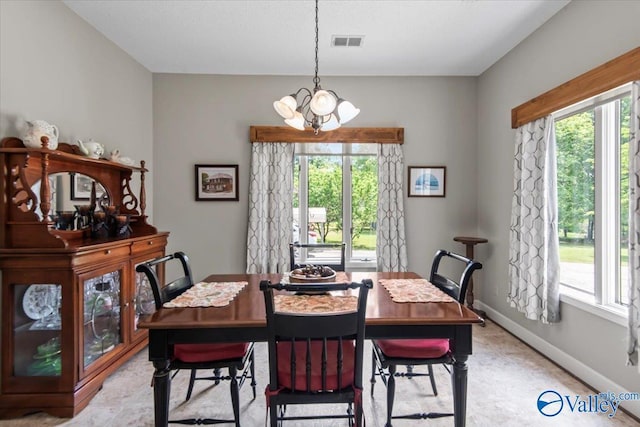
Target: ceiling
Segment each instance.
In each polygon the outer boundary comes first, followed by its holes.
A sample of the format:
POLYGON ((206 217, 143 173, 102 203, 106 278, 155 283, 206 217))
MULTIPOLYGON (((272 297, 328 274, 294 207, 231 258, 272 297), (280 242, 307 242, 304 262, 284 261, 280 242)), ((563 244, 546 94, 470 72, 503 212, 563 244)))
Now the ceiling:
MULTIPOLYGON (((478 76, 565 6, 570 0, 498 0, 421 0, 321 0, 319 4, 319 75, 415 75, 478 76), (331 47, 332 35, 364 35, 362 47, 331 47)), ((314 71, 314 2, 310 0, 177 0, 146 1, 136 0, 63 0, 65 4, 105 36, 152 72, 254 75, 312 75, 314 71)))

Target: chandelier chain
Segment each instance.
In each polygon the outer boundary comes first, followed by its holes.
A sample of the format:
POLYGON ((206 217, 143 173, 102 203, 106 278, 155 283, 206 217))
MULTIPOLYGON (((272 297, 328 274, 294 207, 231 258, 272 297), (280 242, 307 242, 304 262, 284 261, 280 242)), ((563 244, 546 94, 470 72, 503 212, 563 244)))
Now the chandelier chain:
POLYGON ((319 85, 320 79, 318 76, 318 70, 319 66, 318 65, 319 61, 318 60, 318 51, 319 37, 318 14, 318 0, 316 0, 315 5, 315 76, 313 80, 316 87, 320 86, 319 85))
POLYGON ((281 98, 273 103, 276 112, 284 119, 286 124, 296 129, 304 131, 306 126, 312 127, 315 135, 320 131, 330 131, 338 128, 343 124, 348 122, 361 112, 349 102, 341 98, 332 90, 322 90, 320 85, 319 68, 319 0, 315 0, 315 65, 313 81, 314 85, 313 89, 302 87, 296 92, 281 98))

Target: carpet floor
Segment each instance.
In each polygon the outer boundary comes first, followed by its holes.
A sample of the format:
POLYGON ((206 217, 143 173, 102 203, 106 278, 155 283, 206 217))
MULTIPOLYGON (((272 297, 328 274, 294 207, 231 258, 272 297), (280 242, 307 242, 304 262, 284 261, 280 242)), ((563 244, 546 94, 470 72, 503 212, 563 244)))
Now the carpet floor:
MULTIPOLYGON (((474 326, 474 348, 469 360, 467 426, 499 426, 596 426, 619 427, 640 425, 619 409, 612 418, 605 414, 571 411, 567 403, 556 417, 542 416, 537 408, 538 395, 547 390, 554 390, 573 401, 578 396, 583 400, 596 393, 492 322, 488 321, 486 327, 474 326)), ((40 413, 9 420, 0 420, 0 427, 66 426, 85 427, 121 426, 144 427, 153 426, 153 399, 150 385, 153 369, 145 350, 139 353, 105 381, 103 388, 83 411, 72 419, 62 419, 40 413)), ((189 375, 188 371, 180 371, 172 382, 170 419, 232 416, 228 382, 215 387, 208 381, 197 381, 190 402, 184 402, 189 375)), ((434 367, 438 388, 438 396, 433 396, 428 378, 399 379, 396 383, 395 415, 419 412, 452 412, 452 400, 449 373, 441 366, 434 367)), ((267 382, 267 351, 265 343, 257 343, 256 348, 257 399, 253 400, 249 384, 245 383, 240 396, 242 426, 247 427, 265 426, 265 400, 263 392, 267 382)), ((364 381, 365 385, 364 404, 367 427, 384 427, 386 412, 385 386, 378 380, 371 398, 369 380, 371 369, 370 346, 365 351, 364 381)), ((453 417, 427 420, 394 420, 394 427, 424 426, 428 427, 453 426, 453 417)), ((293 421, 284 424, 293 427, 347 426, 347 422, 339 420, 293 421)), ((289 407, 287 413, 304 414, 332 411, 344 412, 345 407, 319 405, 319 407, 289 407)))

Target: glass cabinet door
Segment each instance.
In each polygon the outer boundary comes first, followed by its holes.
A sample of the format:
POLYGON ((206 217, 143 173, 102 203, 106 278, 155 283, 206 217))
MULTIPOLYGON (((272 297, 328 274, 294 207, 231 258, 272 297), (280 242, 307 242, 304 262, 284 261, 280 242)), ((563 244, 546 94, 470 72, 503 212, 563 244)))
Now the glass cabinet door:
POLYGON ((61 376, 61 323, 60 310, 62 301, 61 294, 62 287, 58 284, 31 284, 29 285, 15 285, 14 289, 15 301, 15 307, 13 315, 14 336, 13 359, 14 363, 13 372, 14 376, 61 376))
POLYGON ((121 330, 121 307, 120 303, 121 281, 121 269, 85 280, 83 284, 84 294, 84 364, 85 368, 107 353, 113 350, 122 341, 121 330))

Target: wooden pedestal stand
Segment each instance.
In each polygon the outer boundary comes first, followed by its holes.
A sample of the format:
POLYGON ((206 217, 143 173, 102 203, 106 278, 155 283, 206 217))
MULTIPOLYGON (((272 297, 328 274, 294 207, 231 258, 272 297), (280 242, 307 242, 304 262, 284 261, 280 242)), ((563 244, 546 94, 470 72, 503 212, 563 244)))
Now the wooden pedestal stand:
MULTIPOLYGON (((466 246, 466 258, 474 259, 474 247, 476 244, 487 243, 489 239, 474 237, 470 237, 458 236, 453 238, 453 240, 461 243, 466 246)), ((466 301, 467 301, 467 306, 477 314, 484 319, 486 318, 486 312, 474 308, 473 305, 474 301, 473 284, 473 279, 471 278, 468 285, 466 301)), ((484 321, 481 326, 485 326, 484 321)))

